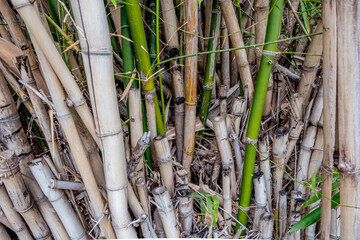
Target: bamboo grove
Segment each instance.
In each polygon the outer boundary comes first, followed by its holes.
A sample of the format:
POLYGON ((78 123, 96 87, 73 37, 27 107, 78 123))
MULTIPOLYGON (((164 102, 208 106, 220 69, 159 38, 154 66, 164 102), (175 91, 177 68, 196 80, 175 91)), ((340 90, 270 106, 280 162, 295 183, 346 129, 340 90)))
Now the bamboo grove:
POLYGON ((360 133, 359 82, 360 3, 356 1, 310 0, 73 0, 0 0, 0 239, 50 239, 221 238, 294 240, 307 239, 360 239, 360 165, 358 147, 360 133))

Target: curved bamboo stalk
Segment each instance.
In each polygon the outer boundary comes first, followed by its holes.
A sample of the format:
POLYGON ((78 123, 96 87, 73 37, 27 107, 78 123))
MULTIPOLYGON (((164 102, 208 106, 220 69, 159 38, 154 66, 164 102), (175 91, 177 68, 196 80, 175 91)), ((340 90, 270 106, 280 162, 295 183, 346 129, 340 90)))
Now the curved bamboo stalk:
MULTIPOLYGON (((186 123, 184 131, 184 149, 182 163, 189 176, 191 176, 191 164, 194 151, 195 141, 195 129, 196 109, 197 77, 198 66, 197 61, 197 57, 196 56, 192 57, 185 58, 185 118, 184 122, 186 123)), ((198 33, 198 2, 195 0, 190 0, 185 2, 185 21, 188 23, 185 25, 185 29, 188 33, 185 34, 185 55, 198 53, 198 37, 190 33, 198 33)))
POLYGON ((58 214, 68 234, 71 239, 76 239, 83 240, 88 239, 84 229, 80 221, 72 208, 72 207, 66 196, 62 190, 54 189, 49 188, 49 182, 54 176, 48 166, 43 163, 41 159, 37 159, 28 163, 29 167, 35 178, 39 184, 42 190, 48 198, 55 210, 58 214))
MULTIPOLYGON (((33 235, 37 239, 51 239, 51 234, 49 229, 45 221, 36 206, 34 206, 34 201, 31 196, 26 187, 23 179, 20 172, 19 161, 16 156, 14 151, 10 150, 7 150, 0 153, 0 166, 1 174, 0 176, 5 186, 10 198, 14 205, 14 209, 21 214, 25 221, 29 227, 33 235)), ((63 237, 65 239, 69 239, 66 233, 63 237)))
MULTIPOLYGON (((256 153, 256 144, 258 136, 265 98, 271 71, 277 44, 269 44, 264 46, 262 58, 259 70, 254 98, 251 109, 246 136, 245 156, 244 165, 244 172, 242 180, 242 190, 240 196, 240 208, 238 214, 238 220, 245 226, 247 222, 247 211, 241 209, 249 206, 251 197, 252 181, 252 177, 256 153)), ((280 29, 282 13, 284 1, 282 0, 271 0, 271 6, 273 9, 269 16, 266 35, 265 42, 269 42, 278 39, 280 29)), ((240 228, 240 224, 237 224, 236 230, 240 228)))
POLYGON ((155 201, 158 206, 160 218, 164 228, 165 233, 167 238, 179 238, 180 234, 178 229, 173 206, 168 192, 165 187, 160 186, 156 188, 152 191, 155 201))
POLYGON ((54 106, 61 127, 68 142, 75 161, 77 165, 91 202, 94 213, 96 219, 101 221, 99 224, 107 238, 114 238, 115 234, 108 220, 103 211, 105 206, 100 193, 97 187, 97 184, 87 157, 87 155, 77 130, 74 120, 68 107, 65 103, 65 94, 59 81, 55 73, 49 63, 46 59, 38 45, 38 42, 33 40, 33 43, 39 59, 44 75, 54 106))
POLYGON ((80 37, 80 42, 83 50, 82 53, 89 89, 97 130, 100 140, 104 163, 104 168, 108 199, 114 229, 118 238, 136 238, 136 232, 132 226, 128 226, 130 222, 130 218, 127 206, 127 184, 128 182, 126 168, 126 164, 123 134, 121 124, 113 72, 112 57, 112 50, 104 5, 101 1, 87 2, 80 0, 76 1, 71 1, 75 19, 83 33, 80 37), (98 9, 94 13, 93 9, 98 9))
POLYGON ((33 239, 30 232, 28 228, 25 224, 19 213, 14 210, 14 207, 12 202, 8 195, 4 186, 1 182, 0 185, 0 206, 3 212, 11 225, 12 229, 20 239, 28 240, 32 240, 33 239))
POLYGON ((24 131, 21 124, 19 116, 16 109, 15 103, 4 79, 0 78, 0 107, 2 110, 0 113, 0 138, 2 142, 8 149, 13 150, 20 160, 20 170, 25 179, 25 183, 32 195, 35 202, 53 234, 56 239, 61 239, 67 235, 66 232, 57 215, 52 209, 50 202, 44 199, 45 197, 36 181, 33 177, 27 165, 27 162, 34 159, 34 155, 28 142, 24 131))
MULTIPOLYGON (((244 46, 242 35, 240 29, 236 16, 232 1, 228 0, 220 0, 219 3, 227 28, 230 34, 230 38, 232 45, 236 48, 244 46)), ((236 50, 235 52, 237 63, 238 70, 240 74, 244 93, 245 93, 245 96, 249 98, 249 102, 251 103, 253 98, 254 91, 254 87, 251 73, 249 64, 247 58, 246 52, 245 48, 240 50, 236 50)))
POLYGON ((157 161, 158 159, 160 173, 163 180, 165 186, 171 198, 175 197, 174 196, 174 180, 173 169, 172 171, 173 166, 171 158, 170 148, 168 142, 168 141, 165 135, 160 135, 156 137, 153 139, 154 145, 157 155, 157 161))
POLYGON ((39 43, 39 47, 43 52, 65 89, 70 99, 69 103, 74 106, 79 115, 93 137, 100 147, 99 139, 96 134, 94 120, 89 108, 78 86, 69 70, 63 60, 53 42, 36 11, 29 0, 12 0, 13 6, 17 10, 24 21, 29 31, 31 32, 33 41, 35 40, 39 43))
POLYGON ((333 155, 335 144, 335 124, 336 120, 337 78, 337 38, 333 36, 337 33, 337 28, 336 21, 337 17, 336 12, 336 1, 332 0, 322 0, 322 7, 323 31, 323 84, 324 90, 323 117, 324 123, 323 127, 324 131, 323 136, 323 155, 322 168, 324 169, 323 174, 323 180, 321 206, 322 204, 321 213, 321 223, 320 221, 321 240, 326 240, 330 239, 332 213, 331 206, 332 186, 333 164, 333 155))

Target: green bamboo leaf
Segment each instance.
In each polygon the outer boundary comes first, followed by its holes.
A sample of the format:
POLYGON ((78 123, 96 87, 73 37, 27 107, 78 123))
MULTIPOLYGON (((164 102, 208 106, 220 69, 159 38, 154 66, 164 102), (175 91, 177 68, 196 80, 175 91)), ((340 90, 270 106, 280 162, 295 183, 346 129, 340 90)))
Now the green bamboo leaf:
MULTIPOLYGON (((321 217, 321 207, 319 207, 317 208, 305 216, 290 229, 289 232, 297 231, 298 230, 303 229, 319 221, 321 217)), ((338 192, 332 197, 332 201, 331 206, 332 209, 339 205, 340 201, 340 192, 338 192)))
MULTIPOLYGON (((302 209, 312 204, 321 199, 322 195, 322 191, 317 191, 315 195, 305 202, 301 208, 302 209)), ((336 190, 340 188, 340 181, 339 180, 335 181, 332 185, 332 191, 336 190)))
POLYGON ((204 218, 206 213, 206 208, 205 203, 202 199, 200 202, 201 214, 202 212, 203 216, 204 218))
POLYGON ((198 198, 204 199, 203 198, 205 197, 203 196, 208 197, 212 196, 211 195, 210 193, 201 193, 201 194, 194 192, 193 195, 193 197, 198 198))
POLYGON ((117 1, 115 0, 111 0, 111 1, 115 7, 116 9, 117 7, 117 1))
POLYGON ((216 226, 216 221, 215 217, 216 218, 215 214, 212 200, 209 198, 207 198, 206 201, 207 211, 212 215, 213 219, 213 221, 212 226, 216 226))
POLYGON ((302 1, 300 1, 301 10, 302 12, 302 16, 304 23, 305 28, 309 33, 310 27, 308 20, 308 17, 304 2, 302 1))
POLYGON ((216 227, 216 224, 218 220, 218 214, 219 204, 219 200, 217 196, 215 194, 213 197, 214 208, 215 216, 215 224, 213 224, 213 227, 216 227))

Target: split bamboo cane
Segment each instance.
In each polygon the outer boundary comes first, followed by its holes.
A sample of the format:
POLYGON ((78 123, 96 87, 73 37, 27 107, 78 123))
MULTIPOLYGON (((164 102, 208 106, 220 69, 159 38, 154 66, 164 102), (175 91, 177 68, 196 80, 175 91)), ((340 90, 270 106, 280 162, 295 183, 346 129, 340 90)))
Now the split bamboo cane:
MULTIPOLYGON (((16 156, 14 151, 10 150, 7 150, 0 153, 0 168, 1 174, 0 176, 5 186, 10 198, 14 205, 14 209, 21 214, 25 221, 29 227, 33 235, 37 239, 51 239, 51 234, 49 229, 45 221, 37 208, 34 204, 32 197, 26 187, 23 179, 20 172, 19 161, 16 156)), ((69 239, 66 233, 63 237, 63 239, 69 239)))
POLYGON ((70 238, 73 239, 83 240, 88 239, 85 231, 82 225, 65 194, 64 191, 50 188, 49 185, 50 179, 55 178, 48 166, 42 162, 44 160, 40 158, 35 160, 28 163, 29 167, 35 178, 39 184, 42 190, 51 203, 57 213, 65 228, 70 238))

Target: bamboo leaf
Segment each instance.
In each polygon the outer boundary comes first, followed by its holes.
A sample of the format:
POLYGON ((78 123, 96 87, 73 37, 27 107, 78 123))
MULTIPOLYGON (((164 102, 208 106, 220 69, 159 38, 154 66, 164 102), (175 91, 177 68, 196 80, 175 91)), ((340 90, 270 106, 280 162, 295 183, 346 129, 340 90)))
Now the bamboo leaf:
POLYGON ((205 216, 206 210, 205 202, 202 200, 200 202, 201 213, 204 214, 203 217, 205 216))
MULTIPOLYGON (((302 209, 312 204, 321 199, 322 195, 322 191, 316 191, 317 194, 316 194, 304 203, 302 207, 300 208, 302 209)), ((335 181, 332 185, 332 191, 336 190, 340 188, 340 181, 339 180, 335 181)))
POLYGON ((217 196, 215 195, 213 196, 214 210, 215 216, 214 220, 215 224, 213 224, 213 227, 216 227, 216 224, 218 220, 218 214, 219 204, 219 200, 217 196))
MULTIPOLYGON (((317 208, 305 216, 288 231, 291 232, 296 231, 298 230, 303 229, 319 221, 321 217, 321 207, 319 207, 317 208)), ((340 201, 340 192, 338 192, 332 197, 332 201, 331 206, 332 209, 339 205, 340 201)))

